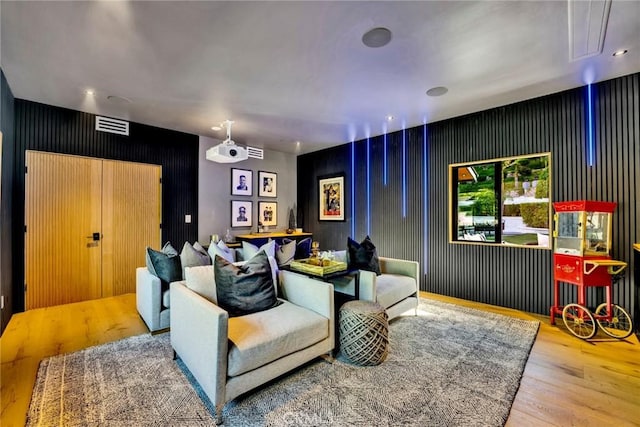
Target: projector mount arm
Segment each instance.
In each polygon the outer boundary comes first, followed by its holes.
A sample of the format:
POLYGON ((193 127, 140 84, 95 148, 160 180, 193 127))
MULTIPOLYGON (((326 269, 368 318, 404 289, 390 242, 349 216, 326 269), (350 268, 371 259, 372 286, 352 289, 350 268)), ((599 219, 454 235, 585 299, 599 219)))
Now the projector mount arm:
POLYGON ((227 130, 227 137, 223 142, 223 144, 233 145, 236 143, 235 142, 231 140, 231 126, 233 125, 234 121, 228 120, 228 119, 221 123, 221 126, 226 128, 227 130))

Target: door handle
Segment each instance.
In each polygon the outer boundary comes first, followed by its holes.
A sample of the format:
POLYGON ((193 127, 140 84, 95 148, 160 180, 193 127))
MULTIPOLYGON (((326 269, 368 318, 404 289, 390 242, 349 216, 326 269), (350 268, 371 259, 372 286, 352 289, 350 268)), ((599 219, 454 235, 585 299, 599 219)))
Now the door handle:
POLYGON ((101 238, 101 234, 99 232, 95 232, 97 233, 94 233, 90 236, 86 236, 86 238, 91 239, 94 241, 99 241, 101 238))

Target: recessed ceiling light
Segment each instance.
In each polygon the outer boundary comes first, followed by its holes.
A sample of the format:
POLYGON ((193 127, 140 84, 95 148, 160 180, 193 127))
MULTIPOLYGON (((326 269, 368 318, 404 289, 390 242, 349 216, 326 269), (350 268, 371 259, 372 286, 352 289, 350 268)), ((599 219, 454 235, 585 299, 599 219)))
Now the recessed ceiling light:
POLYGON ((449 90, 445 87, 442 86, 438 87, 434 87, 428 90, 427 89, 426 95, 434 97, 441 96, 447 93, 448 91, 449 90))
POLYGON ((222 129, 220 126, 212 126, 211 129, 215 131, 218 131, 222 129))
POLYGON ((394 116, 392 115, 388 115, 387 117, 386 115, 386 120, 388 121, 392 121, 394 118, 394 116))
POLYGON ((131 99, 124 97, 116 95, 109 95, 106 99, 114 103, 121 104, 125 104, 132 103, 131 99))
POLYGON ((615 57, 621 56, 627 53, 629 51, 626 49, 620 49, 622 50, 615 51, 613 54, 614 58, 615 57))
POLYGON ((95 94, 94 90, 90 89, 86 89, 85 92, 86 96, 87 95, 93 96, 95 94))
POLYGON ((375 48, 382 47, 386 45, 391 41, 392 35, 391 31, 388 29, 383 27, 379 27, 371 30, 365 33, 362 37, 362 42, 368 47, 375 48))

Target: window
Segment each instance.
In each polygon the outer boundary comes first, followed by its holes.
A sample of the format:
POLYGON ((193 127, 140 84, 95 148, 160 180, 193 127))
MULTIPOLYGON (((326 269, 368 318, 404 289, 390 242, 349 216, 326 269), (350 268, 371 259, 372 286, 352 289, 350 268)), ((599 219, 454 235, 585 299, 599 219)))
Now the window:
POLYGON ((488 160, 479 162, 449 165, 450 199, 450 243, 500 244, 505 245, 550 248, 550 231, 551 217, 550 194, 550 153, 530 155, 488 160))

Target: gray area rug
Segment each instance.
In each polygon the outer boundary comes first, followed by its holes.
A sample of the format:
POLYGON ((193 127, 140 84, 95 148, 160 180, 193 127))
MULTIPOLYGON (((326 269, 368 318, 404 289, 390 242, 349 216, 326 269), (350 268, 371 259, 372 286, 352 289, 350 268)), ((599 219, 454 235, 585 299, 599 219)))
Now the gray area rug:
MULTIPOLYGON (((418 317, 406 317, 394 320, 390 326, 390 349, 388 359, 377 367, 355 367, 340 355, 333 364, 317 360, 228 404, 223 412, 226 426, 502 426, 506 421, 539 326, 538 322, 515 319, 431 300, 422 300, 418 317)), ((65 355, 48 358, 41 362, 28 415, 28 425, 101 426, 214 426, 212 406, 184 367, 172 360, 169 333, 155 336, 143 335, 65 355)))

